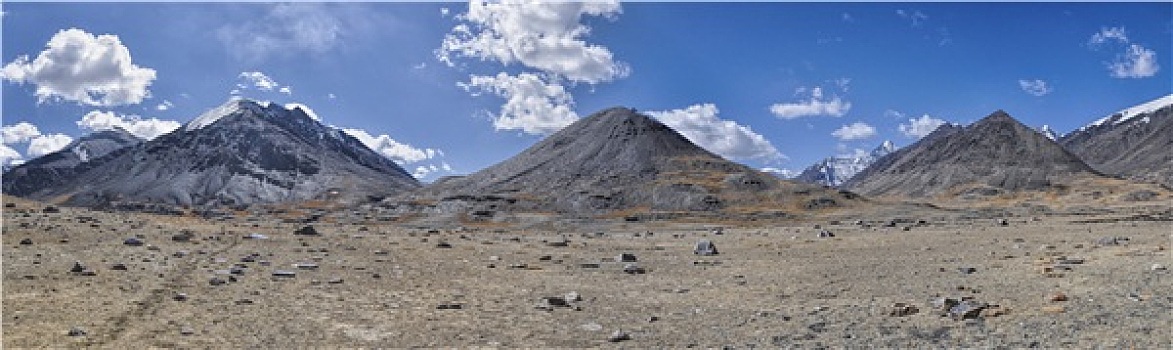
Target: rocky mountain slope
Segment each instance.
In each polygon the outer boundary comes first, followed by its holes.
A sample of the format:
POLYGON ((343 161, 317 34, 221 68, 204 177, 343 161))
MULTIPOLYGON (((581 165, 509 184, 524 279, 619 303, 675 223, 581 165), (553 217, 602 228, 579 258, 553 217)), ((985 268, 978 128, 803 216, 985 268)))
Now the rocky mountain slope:
POLYGON ((239 99, 233 99, 191 121, 181 129, 153 140, 121 149, 103 157, 78 164, 72 172, 48 182, 26 176, 4 177, 4 193, 42 200, 62 200, 72 205, 101 206, 116 202, 141 202, 188 206, 239 205, 303 201, 317 199, 349 202, 384 196, 419 187, 418 182, 396 164, 365 147, 360 141, 315 121, 299 108, 285 109, 279 105, 239 99))
POLYGON ((622 210, 669 212, 732 211, 751 206, 771 210, 789 210, 796 207, 814 207, 842 205, 849 201, 843 194, 816 186, 785 181, 722 158, 695 145, 671 128, 649 117, 626 108, 611 108, 582 119, 545 139, 514 157, 468 176, 444 179, 407 198, 397 198, 397 205, 402 209, 450 212, 470 211, 488 215, 497 210, 590 214, 622 210))
POLYGON ((39 189, 65 185, 64 181, 73 179, 79 166, 83 163, 91 161, 101 162, 100 158, 117 150, 142 143, 144 141, 124 129, 116 127, 114 129, 98 131, 82 137, 72 142, 61 150, 31 160, 13 168, 4 174, 3 180, 5 193, 25 193, 39 189))
POLYGON ((880 158, 893 152, 897 149, 891 141, 884 141, 881 145, 869 152, 849 155, 843 155, 825 158, 802 171, 794 180, 834 187, 840 186, 880 158))
POLYGON ((1010 192, 1050 189, 1076 177, 1098 176, 1095 171, 1081 160, 1045 136, 1017 121, 1003 111, 998 111, 967 127, 945 125, 919 141, 882 158, 846 183, 844 187, 862 194, 872 196, 891 196, 928 197, 942 195, 994 195, 1010 192))
POLYGON ((1060 138, 1059 143, 1068 150, 1077 155, 1094 168, 1104 173, 1141 181, 1159 183, 1173 188, 1173 145, 1173 94, 1165 97, 1109 115, 1060 138))

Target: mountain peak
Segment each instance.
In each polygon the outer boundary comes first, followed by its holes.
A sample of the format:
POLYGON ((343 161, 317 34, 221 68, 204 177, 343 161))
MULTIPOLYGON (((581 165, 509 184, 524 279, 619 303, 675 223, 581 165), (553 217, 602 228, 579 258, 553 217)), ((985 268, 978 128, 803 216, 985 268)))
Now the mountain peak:
POLYGON ((232 96, 224 103, 205 112, 188 123, 183 130, 190 131, 200 129, 213 124, 222 118, 242 111, 248 110, 256 113, 260 113, 274 105, 266 101, 260 101, 236 96, 232 96))

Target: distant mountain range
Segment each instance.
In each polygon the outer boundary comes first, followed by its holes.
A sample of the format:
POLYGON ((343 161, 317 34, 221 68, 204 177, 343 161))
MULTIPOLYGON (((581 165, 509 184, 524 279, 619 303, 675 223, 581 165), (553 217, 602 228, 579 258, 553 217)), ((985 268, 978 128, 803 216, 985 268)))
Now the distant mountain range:
POLYGON ((901 198, 987 197, 1029 191, 1064 191, 1075 186, 1120 181, 1109 176, 1173 186, 1173 97, 1169 95, 1105 117, 1057 139, 1048 125, 1032 130, 1000 110, 967 127, 947 123, 912 145, 899 149, 887 140, 871 152, 823 159, 788 181, 792 173, 757 171, 704 150, 664 124, 628 108, 610 108, 583 118, 509 159, 470 175, 447 177, 424 187, 396 164, 340 130, 320 124, 301 109, 236 98, 205 113, 173 132, 147 142, 119 128, 83 136, 63 149, 5 171, 2 190, 8 194, 56 203, 99 207, 115 203, 149 203, 193 207, 235 206, 320 200, 347 204, 382 199, 382 206, 401 211, 491 216, 498 211, 573 214, 696 212, 797 211, 856 205, 858 195, 901 198))
POLYGON ((419 183, 395 163, 367 148, 359 141, 341 131, 319 124, 299 108, 287 109, 278 105, 240 99, 233 99, 193 120, 177 131, 146 142, 136 142, 119 139, 101 145, 123 145, 116 150, 93 146, 67 148, 43 160, 39 158, 10 170, 4 177, 3 188, 5 193, 42 200, 64 199, 68 205, 100 206, 113 202, 144 202, 186 206, 227 206, 314 200, 356 201, 385 196, 420 187, 419 183))
POLYGON ((1141 181, 1158 183, 1173 188, 1173 94, 1107 116, 1062 137, 1058 140, 1061 145, 1081 158, 1094 168, 1105 173, 1141 181))
POLYGON ((826 158, 808 167, 795 177, 794 180, 834 187, 838 187, 865 169, 878 159, 895 151, 897 147, 890 141, 884 141, 881 145, 866 154, 862 152, 851 155, 843 155, 826 158))
POLYGON ((671 128, 654 119, 627 108, 611 108, 582 119, 548 137, 514 157, 467 176, 447 179, 411 194, 411 202, 428 204, 432 210, 453 210, 467 208, 481 212, 500 210, 572 213, 598 213, 617 210, 656 211, 723 211, 752 206, 775 210, 810 209, 846 205, 854 201, 850 195, 816 186, 789 182, 724 159, 697 146, 671 128))
POLYGON ((969 126, 962 127, 946 124, 912 145, 885 156, 844 184, 845 188, 869 196, 930 197, 944 195, 967 194, 993 195, 1026 190, 1045 190, 1079 176, 1099 176, 1090 166, 1046 136, 1022 124, 1003 111, 998 111, 969 126))

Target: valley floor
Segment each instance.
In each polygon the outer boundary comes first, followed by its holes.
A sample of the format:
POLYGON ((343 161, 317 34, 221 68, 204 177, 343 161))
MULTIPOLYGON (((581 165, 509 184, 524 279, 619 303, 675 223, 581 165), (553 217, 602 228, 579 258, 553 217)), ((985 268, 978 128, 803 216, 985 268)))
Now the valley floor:
POLYGON ((43 213, 40 205, 21 201, 3 212, 3 346, 7 348, 92 346, 108 348, 179 347, 633 347, 767 347, 921 347, 1170 348, 1173 344, 1173 280, 1169 272, 1171 227, 1168 213, 1143 218, 1125 210, 1095 215, 1020 216, 971 218, 940 212, 910 213, 906 217, 925 220, 884 225, 893 217, 859 217, 870 222, 819 220, 716 231, 702 224, 615 223, 577 231, 471 228, 452 230, 355 223, 314 223, 319 235, 294 235, 301 226, 272 219, 219 221, 62 208, 60 213, 43 213), (972 300, 990 305, 965 317, 941 316, 932 303, 938 297, 972 300), (695 242, 710 239, 721 253, 713 256, 693 255, 695 242), (623 253, 633 254, 642 273, 624 273, 635 268, 615 259, 623 253), (76 261, 93 274, 70 272, 76 261), (186 229, 193 234, 188 241, 172 238, 186 229), (137 235, 145 245, 127 245, 126 239, 137 235), (292 278, 272 275, 277 271, 296 273, 292 278), (836 237, 817 238, 824 228, 836 237), (255 232, 268 239, 244 239, 255 232))

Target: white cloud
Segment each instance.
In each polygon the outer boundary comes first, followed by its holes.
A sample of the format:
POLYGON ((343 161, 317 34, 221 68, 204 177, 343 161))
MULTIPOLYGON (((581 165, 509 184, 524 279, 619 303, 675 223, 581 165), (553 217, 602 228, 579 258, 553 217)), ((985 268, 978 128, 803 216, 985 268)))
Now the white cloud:
POLYGON ((2 143, 5 144, 22 143, 27 142, 41 134, 36 126, 27 122, 21 122, 14 125, 3 126, 0 130, 0 134, 2 134, 2 143))
POLYGON ((528 2, 509 0, 501 2, 489 2, 473 0, 469 4, 467 13, 458 15, 457 19, 463 22, 454 27, 445 37, 436 55, 439 60, 452 66, 454 57, 464 57, 496 61, 506 65, 515 63, 576 82, 597 83, 610 81, 627 76, 630 71, 627 65, 614 60, 613 53, 606 47, 587 43, 582 39, 590 33, 590 27, 581 23, 584 16, 600 16, 610 19, 622 12, 618 1, 564 2, 528 2))
MULTIPOLYGON (((238 75, 239 78, 243 79, 252 84, 256 88, 263 91, 271 91, 281 85, 264 73, 257 71, 252 71, 248 72, 243 72, 238 75)), ((239 88, 243 88, 246 86, 237 84, 239 88)))
POLYGON ((283 106, 287 110, 300 109, 305 113, 312 119, 316 121, 321 122, 320 117, 311 109, 307 106, 303 104, 299 103, 288 103, 283 106))
POLYGON ((332 100, 337 98, 337 96, 336 95, 332 93, 328 93, 327 98, 332 100))
POLYGON ((832 132, 833 136, 843 141, 863 139, 876 135, 876 129, 868 124, 861 122, 857 122, 849 125, 845 125, 838 129, 832 132))
POLYGON ((175 105, 172 102, 168 100, 164 100, 163 102, 156 106, 156 110, 160 111, 164 111, 168 110, 175 105))
POLYGON ((276 4, 265 13, 256 15, 254 19, 225 25, 216 30, 217 37, 225 46, 228 52, 236 59, 255 62, 264 60, 271 56, 291 56, 305 54, 326 54, 340 46, 342 40, 361 17, 339 12, 344 9, 326 4, 296 3, 276 4))
POLYGON ((5 65, 1 71, 4 79, 12 82, 35 84, 39 103, 54 99, 76 102, 83 105, 108 106, 138 104, 151 94, 148 88, 156 77, 156 70, 137 66, 133 63, 129 49, 123 45, 118 36, 108 34, 95 36, 80 29, 74 28, 57 32, 46 44, 46 49, 30 62, 28 55, 18 56, 15 60, 5 65))
POLYGON ((23 157, 20 153, 6 145, 0 144, 0 166, 8 167, 9 166, 15 166, 23 163, 23 157))
POLYGON ((344 129, 341 130, 351 136, 357 139, 369 148, 401 165, 414 163, 435 158, 444 154, 441 150, 427 148, 421 149, 407 144, 401 143, 384 134, 376 137, 361 129, 344 129))
POLYGON ((1040 97, 1049 94, 1054 90, 1044 81, 1039 79, 1035 79, 1033 80, 1019 80, 1018 82, 1022 90, 1027 93, 1031 95, 1040 97))
POLYGON ((116 127, 121 128, 142 139, 151 140, 165 134, 172 132, 180 127, 181 123, 169 120, 161 120, 156 118, 144 119, 136 115, 118 115, 111 111, 105 111, 93 110, 84 115, 76 124, 81 128, 92 132, 106 130, 110 130, 116 127))
POLYGON ((1126 44, 1130 42, 1124 27, 1102 27, 1100 31, 1092 35, 1089 39, 1088 44, 1093 47, 1097 47, 1110 41, 1114 41, 1126 44))
MULTIPOLYGON (((851 109, 851 103, 843 100, 837 96, 833 96, 830 100, 825 99, 821 87, 816 87, 810 90, 810 98, 799 102, 773 104, 770 108, 771 113, 780 118, 787 119, 793 119, 806 116, 815 116, 824 115, 840 117, 846 114, 851 109)), ((806 90, 799 88, 799 93, 806 90)))
POLYGON ((896 10, 896 14, 902 18, 908 19, 913 27, 918 27, 923 24, 923 22, 929 18, 927 15, 918 10, 912 11, 908 11, 901 9, 896 10))
POLYGON ((901 133, 910 138, 921 138, 929 134, 946 122, 944 120, 933 118, 926 114, 919 118, 915 118, 909 119, 909 124, 901 124, 897 127, 901 133))
POLYGON ((1157 61, 1156 52, 1141 45, 1132 42, 1123 27, 1102 27, 1100 31, 1092 35, 1088 41, 1088 46, 1093 49, 1097 49, 1110 42, 1122 45, 1127 45, 1124 52, 1117 54, 1112 61, 1105 64, 1113 78, 1144 78, 1153 76, 1161 69, 1157 61))
POLYGON ((521 73, 515 77, 502 72, 494 76, 472 75, 468 83, 457 84, 474 95, 484 92, 489 92, 506 100, 500 111, 499 115, 494 117, 493 123, 495 130, 518 130, 531 134, 548 134, 556 131, 578 119, 577 115, 572 109, 574 102, 572 97, 563 86, 550 82, 543 76, 530 73, 521 73))
POLYGON ((1160 68, 1154 51, 1137 44, 1130 44, 1126 52, 1117 55, 1113 62, 1107 63, 1109 69, 1112 77, 1119 78, 1141 78, 1150 77, 1156 74, 1160 68))
POLYGON ((731 159, 752 159, 777 160, 785 158, 770 142, 747 126, 741 125, 733 121, 718 118, 718 108, 713 104, 708 103, 689 106, 684 109, 646 112, 651 116, 671 127, 696 144, 712 152, 731 159))
POLYGON ((438 173, 440 172, 451 173, 452 169, 450 165, 442 162, 440 165, 433 164, 423 165, 417 166, 413 172, 412 176, 418 179, 424 178, 438 173))
POLYGON ((29 145, 26 153, 30 158, 34 158, 61 150, 74 140, 70 136, 62 134, 52 134, 50 135, 41 135, 34 138, 29 142, 29 145))

